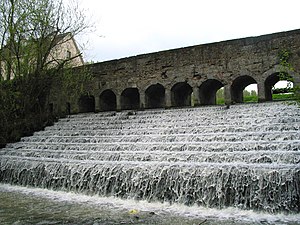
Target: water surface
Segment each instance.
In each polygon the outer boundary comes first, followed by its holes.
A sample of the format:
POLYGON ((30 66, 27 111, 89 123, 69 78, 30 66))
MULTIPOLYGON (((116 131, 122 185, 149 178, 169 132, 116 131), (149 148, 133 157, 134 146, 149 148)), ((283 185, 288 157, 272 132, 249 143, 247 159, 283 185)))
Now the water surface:
POLYGON ((99 225, 136 224, 181 225, 197 225, 201 224, 208 225, 228 225, 232 224, 237 225, 263 224, 288 225, 293 225, 300 224, 300 214, 295 214, 286 215, 284 214, 272 214, 229 208, 221 210, 198 207, 191 207, 175 204, 172 205, 168 204, 140 202, 132 200, 122 200, 115 198, 103 198, 96 196, 88 196, 80 194, 70 193, 34 188, 30 188, 0 184, 0 225, 23 225, 36 224, 45 225, 52 224, 83 225, 99 225))

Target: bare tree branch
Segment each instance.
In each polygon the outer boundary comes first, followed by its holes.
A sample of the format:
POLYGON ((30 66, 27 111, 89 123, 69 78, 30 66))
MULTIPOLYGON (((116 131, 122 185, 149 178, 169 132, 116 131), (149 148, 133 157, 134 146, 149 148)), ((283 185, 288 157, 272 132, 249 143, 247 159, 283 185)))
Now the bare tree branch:
POLYGON ((12 75, 17 77, 32 74, 38 74, 45 70, 49 69, 49 65, 56 66, 58 70, 68 65, 65 60, 57 60, 55 64, 48 62, 53 60, 49 58, 53 50, 64 42, 70 41, 67 39, 62 42, 57 41, 61 34, 70 33, 70 40, 74 36, 81 33, 90 28, 91 25, 86 22, 86 16, 76 0, 69 1, 57 0, 3 0, 0 4, 0 35, 1 48, 0 53, 0 62, 4 62, 6 68, 1 67, 1 76, 5 75, 7 80, 12 75))

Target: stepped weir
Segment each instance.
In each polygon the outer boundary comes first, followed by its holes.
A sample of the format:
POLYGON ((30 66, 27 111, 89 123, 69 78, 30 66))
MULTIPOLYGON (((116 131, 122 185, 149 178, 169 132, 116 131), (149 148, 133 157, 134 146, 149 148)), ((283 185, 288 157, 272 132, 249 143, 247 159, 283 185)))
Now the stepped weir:
POLYGON ((270 213, 300 213, 300 110, 297 105, 278 102, 256 104, 234 105, 227 109, 222 106, 161 110, 110 112, 72 115, 68 118, 62 119, 54 125, 29 137, 24 137, 20 142, 9 144, 0 151, 0 182, 15 185, 34 187, 93 195, 110 196, 125 199, 146 200, 150 202, 164 202, 216 208, 236 207, 240 209, 264 211, 270 213))

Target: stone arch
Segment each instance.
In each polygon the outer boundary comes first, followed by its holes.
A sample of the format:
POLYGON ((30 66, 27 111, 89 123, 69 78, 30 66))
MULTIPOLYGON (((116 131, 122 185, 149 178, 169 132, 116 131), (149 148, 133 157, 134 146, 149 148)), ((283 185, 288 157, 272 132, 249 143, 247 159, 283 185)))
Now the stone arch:
MULTIPOLYGON (((268 77, 267 78, 264 83, 265 89, 265 97, 266 101, 272 101, 273 99, 273 95, 272 97, 273 92, 272 89, 276 83, 280 81, 280 79, 279 72, 273 74, 268 77)), ((289 75, 288 73, 287 76, 289 75)))
POLYGON ((121 109, 125 109, 123 110, 130 109, 139 109, 140 107, 140 97, 139 90, 136 88, 126 88, 121 94, 121 109))
POLYGON ((112 90, 108 89, 106 90, 104 90, 100 95, 99 99, 99 103, 100 111, 112 111, 116 110, 117 106, 117 102, 115 93, 112 90))
POLYGON ((95 100, 94 96, 90 95, 82 95, 79 99, 78 104, 79 107, 79 111, 80 113, 95 112, 95 100))
MULTIPOLYGON (((264 73, 263 76, 265 78, 264 85, 264 92, 265 100, 268 101, 272 101, 272 88, 280 79, 279 75, 282 70, 280 66, 278 65, 264 73)), ((295 77, 295 73, 292 71, 286 71, 286 73, 288 76, 295 77)))
POLYGON ((244 99, 243 98, 243 91, 248 85, 257 83, 257 81, 252 77, 248 75, 244 75, 236 78, 233 82, 231 86, 231 96, 232 102, 237 103, 242 103, 244 99))
POLYGON ((146 108, 164 108, 165 106, 165 90, 164 86, 158 83, 157 84, 149 86, 146 90, 145 93, 145 100, 146 108))
POLYGON ((178 82, 180 83, 176 83, 171 89, 171 98, 172 106, 179 107, 187 106, 191 106, 191 95, 193 91, 192 87, 186 82, 178 82))
POLYGON ((265 83, 264 81, 265 93, 265 100, 268 101, 272 101, 272 87, 280 80, 279 75, 279 73, 277 72, 273 74, 272 74, 266 78, 265 83))
POLYGON ((200 105, 215 105, 216 103, 216 94, 219 89, 224 86, 224 84, 218 80, 214 79, 208 79, 201 84, 199 88, 199 93, 200 105))

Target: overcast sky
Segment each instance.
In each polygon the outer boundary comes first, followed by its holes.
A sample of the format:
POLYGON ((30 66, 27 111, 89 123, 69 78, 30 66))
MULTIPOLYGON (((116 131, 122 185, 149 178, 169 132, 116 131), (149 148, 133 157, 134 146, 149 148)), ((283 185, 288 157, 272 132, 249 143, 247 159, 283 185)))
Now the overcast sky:
POLYGON ((300 29, 300 0, 83 0, 82 5, 89 10, 88 16, 90 16, 95 23, 96 31, 82 37, 76 37, 82 46, 84 43, 84 60, 98 62, 152 52, 226 40, 251 36, 255 36, 277 32, 296 29, 300 29))

